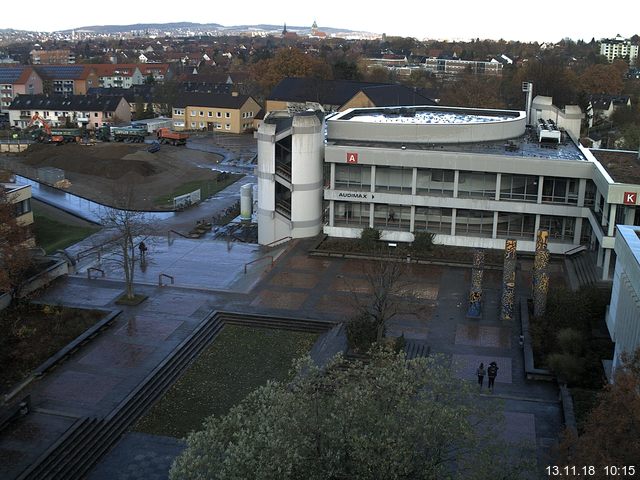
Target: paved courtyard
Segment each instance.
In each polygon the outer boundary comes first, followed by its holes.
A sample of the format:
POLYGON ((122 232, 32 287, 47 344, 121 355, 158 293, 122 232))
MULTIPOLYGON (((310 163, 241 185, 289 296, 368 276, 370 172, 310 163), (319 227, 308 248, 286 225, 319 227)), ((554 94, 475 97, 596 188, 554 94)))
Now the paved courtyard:
MULTIPOLYGON (((166 241, 155 244, 151 264, 137 276, 141 283, 135 288, 150 297, 137 307, 125 307, 113 326, 85 346, 66 362, 30 386, 35 411, 0 434, 0 478, 13 478, 53 442, 80 416, 105 416, 213 310, 222 310, 342 321, 354 314, 370 292, 366 277, 367 262, 334 258, 310 257, 307 253, 313 242, 303 240, 269 253, 252 246, 235 244, 228 252, 226 242, 179 240, 170 245, 166 241), (256 265, 244 275, 244 264, 265 255, 276 255, 276 264, 256 265), (157 287, 158 272, 174 274, 177 285, 157 287)), ((524 376, 519 323, 498 320, 501 272, 488 272, 485 276, 483 317, 479 320, 466 319, 467 294, 470 283, 470 269, 408 264, 400 291, 403 306, 387 327, 388 334, 426 343, 432 352, 447 355, 460 378, 475 381, 475 370, 480 362, 497 361, 499 370, 494 394, 484 390, 478 393, 478 400, 504 412, 505 422, 502 434, 508 441, 523 442, 537 448, 541 464, 563 425, 556 387, 551 384, 527 381, 524 376)), ((99 463, 90 476, 91 480, 165 478, 172 458, 183 448, 179 441, 130 433, 99 463)), ((38 300, 77 306, 119 308, 113 303, 122 291, 117 269, 106 268, 106 279, 87 280, 85 273, 58 280, 38 300)), ((529 273, 524 270, 519 277, 518 289, 526 294, 529 286, 521 279, 529 273)))

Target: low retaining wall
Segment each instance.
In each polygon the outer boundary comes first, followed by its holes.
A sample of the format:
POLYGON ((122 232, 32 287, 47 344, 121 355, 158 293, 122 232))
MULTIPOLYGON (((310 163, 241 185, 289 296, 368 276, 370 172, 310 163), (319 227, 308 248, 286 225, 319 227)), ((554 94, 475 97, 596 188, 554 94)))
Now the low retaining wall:
POLYGON ((20 291, 20 298, 24 297, 37 290, 47 285, 57 278, 63 275, 67 275, 69 272, 69 266, 66 260, 58 260, 58 261, 43 271, 33 276, 25 281, 20 291))
POLYGON ((534 364, 534 360, 533 351, 531 343, 530 327, 528 306, 526 298, 520 298, 520 316, 523 339, 523 350, 526 378, 530 380, 537 380, 554 381, 556 376, 551 371, 546 369, 536 368, 534 364))

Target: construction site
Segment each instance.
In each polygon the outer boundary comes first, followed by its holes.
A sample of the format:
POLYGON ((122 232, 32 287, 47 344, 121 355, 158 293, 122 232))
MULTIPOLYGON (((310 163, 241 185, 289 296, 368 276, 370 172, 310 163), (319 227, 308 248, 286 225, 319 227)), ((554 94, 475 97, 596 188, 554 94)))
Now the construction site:
POLYGON ((150 211, 175 210, 173 198, 200 189, 202 198, 208 197, 238 179, 239 175, 220 172, 214 169, 223 157, 215 153, 164 145, 152 154, 148 150, 149 145, 142 143, 116 143, 98 142, 93 144, 71 143, 56 145, 49 143, 35 143, 30 145, 26 151, 5 156, 2 160, 4 166, 22 176, 45 183, 105 205, 114 206, 114 199, 126 188, 133 192, 128 208, 150 211))

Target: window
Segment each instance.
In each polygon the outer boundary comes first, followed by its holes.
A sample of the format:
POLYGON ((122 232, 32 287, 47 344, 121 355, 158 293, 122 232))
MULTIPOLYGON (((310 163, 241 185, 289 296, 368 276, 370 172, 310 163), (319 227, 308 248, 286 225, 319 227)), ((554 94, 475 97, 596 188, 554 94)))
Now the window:
POLYGON ((390 230, 394 230, 409 231, 410 227, 411 207, 399 205, 375 204, 374 207, 374 227, 390 230))
POLYGON ((418 169, 417 174, 417 194, 422 195, 426 194, 452 197, 455 172, 452 170, 430 169, 418 169))
POLYGON ((190 116, 194 117, 196 116, 196 112, 197 111, 193 110, 191 111, 190 112, 190 116))
POLYGON ((215 126, 216 129, 221 129, 222 127, 223 126, 219 123, 216 123, 215 126))
POLYGON ((410 194, 412 190, 412 168, 392 167, 377 167, 375 173, 375 192, 394 192, 410 194))
POLYGON ((98 112, 94 112, 94 117, 98 117, 98 112))
POLYGON ((367 203, 343 202, 336 201, 334 204, 334 226, 344 226, 351 225, 363 228, 369 226, 369 211, 370 205, 367 203))
POLYGON ((29 197, 28 199, 15 203, 15 214, 16 216, 20 216, 25 214, 31 212, 31 202, 29 197))
POLYGON ((540 220, 540 229, 548 230, 549 234, 549 239, 553 241, 571 243, 573 242, 574 231, 575 227, 575 218, 571 217, 553 216, 549 216, 541 215, 540 220))
POLYGON ((335 164, 335 189, 370 191, 371 167, 367 166, 344 164, 335 164))
POLYGON ((456 213, 456 224, 455 235, 470 236, 491 237, 493 228, 493 212, 487 211, 458 209, 456 213))
POLYGON ((543 183, 542 202, 547 203, 556 203, 577 205, 578 199, 578 181, 575 179, 571 179, 559 177, 545 177, 543 183))
POLYGON ((94 125, 94 127, 98 128, 99 126, 98 122, 95 122, 94 125))
POLYGON ((182 109, 174 109, 174 114, 176 115, 180 115, 180 116, 184 115, 184 110, 182 109))
POLYGON ((225 118, 230 118, 230 114, 229 112, 225 112, 225 118))
POLYGON ((230 130, 230 124, 225 124, 225 130, 230 130))
POLYGON ((190 124, 191 128, 196 128, 196 122, 191 122, 190 124))
POLYGON ((532 176, 503 174, 501 177, 500 196, 500 200, 512 200, 530 202, 537 202, 538 182, 538 176, 532 176))
POLYGON ((487 198, 495 198, 496 174, 494 173, 479 172, 459 171, 458 190, 458 197, 487 198))
POLYGON ((204 117, 204 111, 199 111, 199 115, 200 117, 204 117))
POLYGON ((216 116, 217 118, 221 118, 222 115, 221 112, 217 111, 219 112, 216 112, 216 116))
POLYGON ((452 209, 448 208, 430 207, 416 207, 415 216, 415 231, 426 231, 432 233, 440 233, 449 235, 451 231, 452 209))
POLYGON ((207 114, 208 117, 212 117, 213 116, 213 112, 212 111, 208 111, 207 114))
POLYGON ((534 239, 535 215, 531 214, 525 214, 500 212, 498 217, 497 232, 497 238, 523 238, 529 240, 534 239))

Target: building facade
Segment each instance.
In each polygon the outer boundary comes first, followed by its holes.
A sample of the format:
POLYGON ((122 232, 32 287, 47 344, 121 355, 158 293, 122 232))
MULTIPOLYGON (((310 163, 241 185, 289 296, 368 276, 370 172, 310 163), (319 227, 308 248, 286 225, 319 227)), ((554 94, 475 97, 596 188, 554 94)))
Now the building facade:
POLYGON ((22 228, 26 229, 28 233, 26 243, 30 247, 35 247, 35 238, 33 234, 32 227, 34 222, 34 218, 31 206, 31 202, 32 194, 30 185, 25 185, 9 182, 0 182, 0 187, 4 192, 8 200, 14 207, 14 212, 17 224, 22 228))
POLYGON ((99 79, 99 87, 108 88, 123 88, 128 89, 135 85, 142 85, 146 79, 136 64, 97 64, 92 66, 99 79))
POLYGON ((172 111, 173 128, 178 131, 185 130, 198 130, 215 131, 238 134, 243 133, 252 129, 254 116, 261 110, 260 106, 251 96, 235 94, 218 94, 184 93, 175 101, 172 111))
POLYGON ((35 49, 30 52, 31 63, 35 65, 48 64, 75 64, 76 60, 75 55, 70 49, 46 50, 35 50, 35 49))
POLYGON ((34 68, 43 81, 43 92, 47 94, 56 95, 85 95, 90 88, 99 86, 99 78, 91 65, 39 65, 34 68))
POLYGON ((0 66, 0 112, 6 113, 13 100, 18 95, 31 94, 39 94, 43 93, 43 81, 33 68, 21 65, 13 66, 9 65, 7 66, 0 66))
POLYGON ((618 35, 613 39, 602 39, 600 45, 600 54, 606 56, 609 62, 613 62, 617 57, 624 60, 631 65, 635 65, 636 60, 638 56, 639 45, 631 43, 631 41, 618 35))
MULTIPOLYGON (((412 242, 415 232, 425 231, 435 233, 435 242, 448 245, 502 249, 507 238, 517 239, 519 250, 534 252, 536 232, 541 229, 549 230, 549 251, 559 255, 583 244, 596 252, 603 279, 609 278, 612 263, 616 224, 639 222, 636 213, 640 185, 615 180, 588 150, 579 145, 572 136, 551 122, 542 122, 535 127, 527 126, 525 112, 444 107, 398 107, 392 108, 351 109, 328 117, 326 121, 326 142, 323 146, 323 232, 329 236, 357 238, 365 227, 380 229, 383 241, 412 242)), ((295 170, 296 157, 283 154, 270 182, 286 186, 288 180, 283 172, 295 170)), ((262 126, 259 135, 259 163, 262 142, 270 141, 287 152, 287 133, 261 136, 262 126)), ((293 222, 284 209, 275 213, 285 221, 293 222)), ((290 211, 308 206, 296 206, 292 196, 290 211)))
POLYGON ((606 321, 612 341, 615 343, 615 348, 612 368, 614 372, 620 361, 620 357, 623 352, 632 353, 640 346, 640 227, 619 224, 615 249, 617 257, 613 279, 613 284, 611 300, 606 317, 606 321))
POLYGON ((460 75, 466 73, 470 73, 479 75, 502 76, 503 64, 497 61, 481 61, 454 59, 435 58, 430 57, 425 59, 423 66, 425 70, 433 73, 439 76, 449 76, 460 75))

